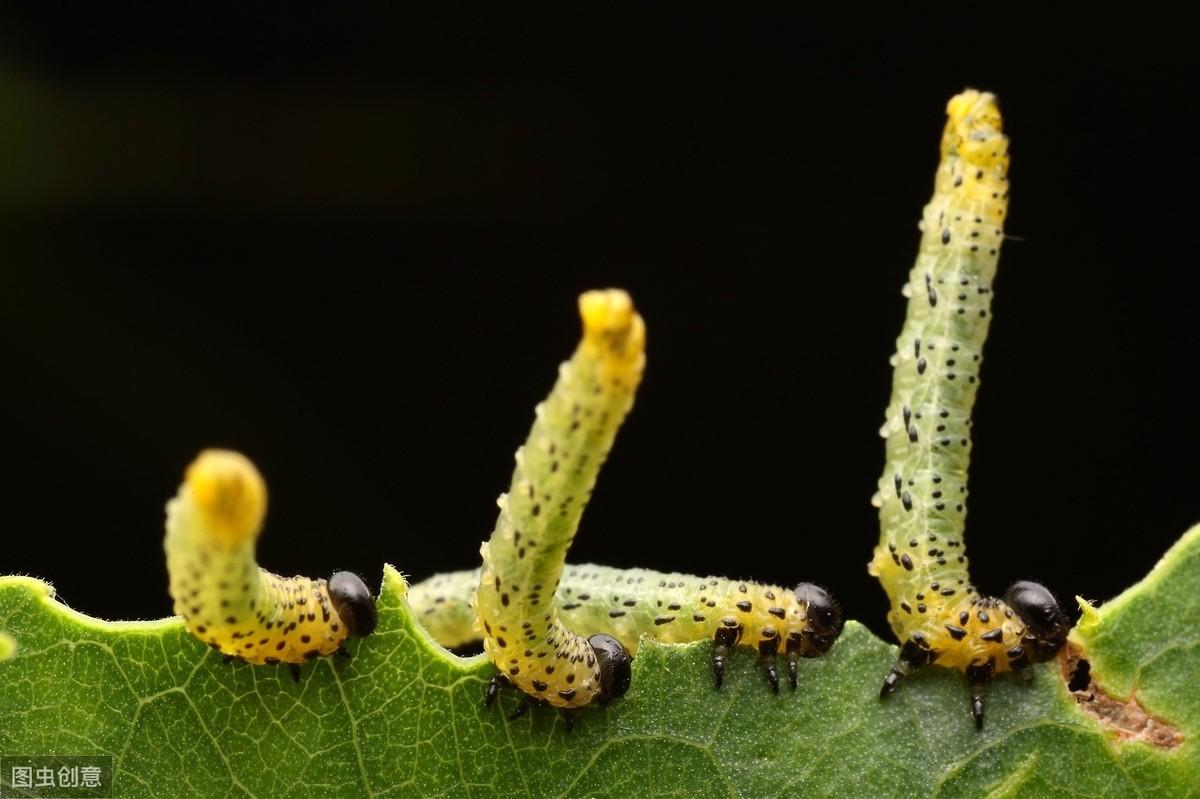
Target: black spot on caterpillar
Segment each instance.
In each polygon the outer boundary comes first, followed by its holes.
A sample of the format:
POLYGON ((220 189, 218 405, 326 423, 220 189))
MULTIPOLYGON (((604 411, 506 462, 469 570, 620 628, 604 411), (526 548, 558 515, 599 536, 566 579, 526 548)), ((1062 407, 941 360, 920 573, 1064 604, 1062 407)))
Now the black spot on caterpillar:
MULTIPOLYGON (((759 655, 771 689, 778 690, 775 654, 787 655, 789 683, 794 690, 797 684, 797 659, 826 653, 844 626, 839 605, 823 588, 803 582, 795 590, 749 582, 639 569, 619 569, 589 564, 566 566, 555 595, 561 621, 580 635, 606 634, 614 637, 630 654, 635 656, 641 636, 663 643, 685 643, 707 639, 717 642, 733 634, 735 644, 751 648, 759 655), (736 626, 726 627, 725 619, 733 619, 736 626)), ((479 569, 438 575, 408 588, 408 600, 415 616, 442 646, 458 647, 479 639, 481 631, 470 603, 480 579, 479 569)), ((714 646, 713 667, 716 684, 722 683, 730 643, 714 646)))
POLYGON ((966 479, 970 450, 970 414, 976 395, 981 354, 990 321, 990 304, 1008 198, 1008 145, 993 95, 969 90, 950 100, 933 198, 924 210, 920 251, 903 293, 909 298, 907 316, 891 362, 895 368, 892 397, 881 434, 886 440, 886 464, 874 502, 880 509, 881 537, 868 570, 878 577, 892 604, 887 618, 902 645, 899 659, 885 680, 881 694, 890 694, 904 674, 929 662, 965 671, 971 687, 971 708, 977 727, 983 727, 983 688, 995 673, 1025 670, 1031 663, 1051 657, 1065 642, 1068 624, 1050 592, 1036 583, 1017 582, 1002 599, 980 596, 970 582, 963 536, 967 491, 966 479))
MULTIPOLYGON (((483 564, 474 603, 485 633, 483 646, 502 677, 532 698, 570 711, 596 701, 607 702, 623 694, 628 685, 629 656, 611 636, 595 635, 590 640, 567 628, 559 618, 553 595, 563 570, 565 556, 600 469, 631 406, 644 368, 644 325, 625 292, 612 290, 586 292, 579 299, 584 335, 571 360, 560 367, 558 380, 546 400, 536 407, 535 420, 525 445, 518 450, 510 491, 498 499, 500 511, 493 535, 481 548, 483 564)), ((494 681, 488 692, 489 703, 499 689, 500 681, 494 681)))
POLYGON ((211 449, 202 453, 189 467, 177 496, 168 503, 164 547, 175 610, 193 635, 232 659, 255 664, 289 664, 297 678, 299 662, 335 652, 345 654, 342 644, 349 635, 366 636, 373 631, 376 621, 375 601, 360 577, 348 572, 336 572, 328 581, 298 576, 286 579, 258 567, 254 558, 255 544, 261 529, 267 501, 265 483, 253 464, 239 453, 211 449))

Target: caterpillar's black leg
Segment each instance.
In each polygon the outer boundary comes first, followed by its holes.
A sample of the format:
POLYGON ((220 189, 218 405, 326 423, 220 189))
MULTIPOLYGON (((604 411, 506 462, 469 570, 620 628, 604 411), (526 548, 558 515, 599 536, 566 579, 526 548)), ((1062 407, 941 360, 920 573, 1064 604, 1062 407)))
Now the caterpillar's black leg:
POLYGON ((528 695, 522 693, 521 700, 516 709, 507 717, 510 722, 523 716, 534 703, 528 695))
POLYGON ((712 666, 716 689, 720 689, 722 685, 730 651, 737 641, 739 628, 724 626, 715 631, 712 660, 712 666))
POLYGON ((971 710, 977 730, 982 730, 984 717, 984 695, 986 688, 994 673, 994 659, 990 658, 986 663, 978 665, 973 664, 965 668, 971 694, 971 710))
POLYGON ((350 659, 351 655, 347 649, 346 651, 344 644, 338 646, 335 654, 343 658, 350 659))
POLYGON ((792 690, 796 690, 798 681, 797 668, 797 664, 798 660, 801 656, 804 643, 803 635, 799 633, 792 633, 789 637, 786 648, 788 660, 788 671, 789 683, 792 690))
POLYGON ((779 678, 777 668, 774 660, 763 660, 763 669, 772 693, 778 695, 779 691, 779 678))
POLYGON ((1009 665, 1013 672, 1017 674, 1024 682, 1030 682, 1033 678, 1033 672, 1031 668, 1031 663, 1028 652, 1023 645, 1016 645, 1007 651, 1007 655, 1009 659, 1009 665))
POLYGON ((902 678, 911 673, 915 669, 933 661, 934 653, 924 645, 923 641, 911 639, 902 644, 897 662, 893 666, 881 686, 880 697, 885 697, 892 693, 902 678))
POLYGON ((300 681, 300 668, 299 664, 293 663, 288 663, 287 666, 293 680, 297 685, 300 681))
POLYGON ((228 664, 241 659, 234 655, 224 655, 222 659, 223 664, 228 664))
POLYGON ((779 679, 776 664, 776 659, 778 651, 778 637, 772 637, 759 642, 760 661, 772 693, 777 695, 779 691, 779 679))
POLYGON ((562 709, 561 713, 565 726, 567 732, 572 732, 575 726, 576 718, 578 710, 573 709, 562 709))
POLYGON ((881 687, 880 693, 880 697, 883 698, 889 695, 893 692, 900 681, 910 670, 903 661, 898 661, 893 666, 886 677, 881 687))
POLYGON ((496 674, 490 680, 485 690, 485 707, 492 705, 500 692, 511 684, 507 677, 502 674, 496 674))

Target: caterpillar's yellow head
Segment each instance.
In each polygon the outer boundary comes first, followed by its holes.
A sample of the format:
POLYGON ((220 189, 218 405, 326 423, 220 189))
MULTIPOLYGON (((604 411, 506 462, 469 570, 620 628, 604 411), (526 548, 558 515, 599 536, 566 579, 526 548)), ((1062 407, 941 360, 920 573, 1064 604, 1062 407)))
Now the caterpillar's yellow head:
POLYGON ((190 495, 194 508, 203 518, 208 529, 231 545, 239 543, 257 536, 266 511, 267 499, 266 487, 262 477, 251 461, 239 453, 227 450, 206 450, 188 467, 185 477, 185 491, 190 495))
POLYGON ((580 314, 583 322, 583 338, 585 344, 596 349, 602 358, 640 364, 643 356, 645 339, 645 326, 640 316, 634 309, 632 300, 625 291, 617 289, 587 291, 579 297, 580 314))
POLYGON ((978 168, 990 171, 998 169, 1003 175, 1008 165, 1008 142, 1002 131, 1002 120, 995 96, 990 93, 969 89, 951 98, 947 106, 947 122, 942 141, 942 157, 956 156, 978 168))

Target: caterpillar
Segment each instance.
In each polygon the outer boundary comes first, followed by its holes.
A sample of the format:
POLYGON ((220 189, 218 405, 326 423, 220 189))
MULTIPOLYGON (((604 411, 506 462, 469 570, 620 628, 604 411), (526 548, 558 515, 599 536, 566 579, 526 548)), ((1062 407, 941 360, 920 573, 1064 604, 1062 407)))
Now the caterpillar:
POLYGON ((606 703, 624 694, 630 683, 630 655, 611 635, 599 634, 586 638, 567 628, 560 619, 554 598, 568 550, 600 469, 631 406, 644 369, 644 325, 625 291, 612 290, 585 292, 578 301, 583 325, 582 339, 570 361, 563 364, 549 397, 535 408, 535 420, 525 444, 516 452, 510 491, 498 497, 499 515, 491 538, 480 547, 483 563, 473 605, 484 631, 484 650, 500 672, 487 689, 485 701, 490 704, 506 682, 515 685, 525 696, 520 713, 533 699, 564 709, 570 726, 574 711, 594 701, 606 703))
POLYGON ((253 555, 265 514, 267 501, 265 482, 254 465, 238 452, 207 449, 188 468, 177 496, 168 503, 164 545, 174 608, 191 634, 233 660, 256 664, 286 664, 297 682, 300 662, 335 652, 347 656, 343 644, 348 635, 367 636, 376 625, 375 600, 361 579, 350 572, 336 572, 329 580, 278 576, 257 566, 253 555))
POLYGON ((978 730, 983 727, 984 689, 993 676, 1009 670, 1023 674, 1031 663, 1051 658, 1065 642, 1068 623, 1050 591, 1039 584, 1021 580, 1008 589, 1003 599, 980 595, 970 582, 964 544, 971 415, 978 385, 982 349, 990 321, 992 289, 1008 202, 1008 144, 994 95, 969 90, 949 100, 933 197, 922 213, 920 250, 903 292, 908 299, 907 316, 891 362, 894 367, 893 392, 880 435, 886 439, 886 464, 873 503, 879 507, 881 535, 868 571, 880 580, 891 604, 887 619, 901 644, 900 656, 883 683, 880 696, 888 696, 908 672, 930 663, 965 671, 970 690, 971 712, 978 730))
MULTIPOLYGON (((738 643, 756 649, 771 691, 778 693, 779 680, 775 659, 781 650, 787 654, 788 680, 793 691, 797 686, 797 659, 824 654, 840 634, 843 624, 840 606, 825 589, 810 583, 802 583, 793 590, 750 582, 638 569, 618 569, 590 564, 567 565, 554 597, 561 621, 579 635, 607 634, 616 638, 632 657, 636 655, 641 636, 662 643, 686 643, 706 639, 714 640, 712 667, 717 688, 722 684, 730 647, 738 643)), ((479 639, 479 630, 470 602, 481 577, 479 569, 436 575, 409 588, 408 601, 418 619, 441 645, 456 648, 479 639)))

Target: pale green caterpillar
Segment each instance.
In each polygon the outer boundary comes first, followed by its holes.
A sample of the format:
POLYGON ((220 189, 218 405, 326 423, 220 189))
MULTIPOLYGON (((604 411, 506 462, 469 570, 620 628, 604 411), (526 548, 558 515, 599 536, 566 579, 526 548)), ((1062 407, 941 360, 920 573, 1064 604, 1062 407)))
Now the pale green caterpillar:
POLYGON ((874 502, 880 508, 881 538, 868 570, 879 579, 892 604, 887 618, 902 645, 899 659, 884 682, 881 694, 887 696, 907 672, 928 662, 965 671, 971 687, 971 708, 977 727, 983 727, 983 688, 995 673, 1024 670, 1030 663, 1050 658, 1064 643, 1068 624, 1050 592, 1035 582, 1014 583, 1003 600, 979 595, 969 581, 963 536, 966 507, 971 415, 977 389, 981 352, 989 325, 992 288, 1008 200, 1008 145, 993 95, 968 90, 950 100, 933 198, 924 210, 920 251, 903 292, 909 299, 906 321, 897 343, 892 397, 881 434, 886 440, 886 465, 874 502))
POLYGON ((570 711, 595 701, 606 702, 623 694, 629 683, 629 655, 613 637, 594 635, 590 640, 567 628, 559 618, 554 598, 569 547, 599 471, 632 404, 644 367, 644 325, 627 294, 617 290, 587 292, 579 298, 584 337, 570 361, 560 367, 558 380, 547 399, 536 407, 534 423, 525 445, 518 450, 510 491, 498 499, 500 511, 494 533, 481 548, 483 564, 474 603, 484 631, 484 649, 502 676, 489 687, 488 700, 493 699, 505 679, 530 697, 570 711))
POLYGON ((335 652, 345 654, 342 644, 349 635, 367 636, 376 624, 375 601, 361 579, 349 572, 337 572, 328 580, 299 577, 284 578, 258 567, 253 556, 267 504, 266 484, 252 463, 239 453, 211 449, 201 454, 190 466, 176 497, 168 503, 164 546, 174 607, 194 636, 231 658, 255 664, 288 664, 296 680, 299 662, 335 652))
MULTIPOLYGON (((779 691, 775 655, 786 651, 790 686, 797 686, 797 659, 824 654, 840 634, 843 623, 839 606, 824 589, 806 582, 793 590, 751 582, 638 569, 619 569, 589 564, 567 565, 555 596, 560 618, 567 627, 582 635, 607 634, 615 637, 631 655, 636 655, 641 636, 662 643, 684 643, 714 639, 713 669, 717 687, 722 684, 730 646, 739 643, 757 650, 771 689, 779 691)), ((454 648, 479 640, 482 632, 470 604, 479 580, 479 569, 438 575, 408 588, 408 601, 418 619, 441 645, 454 648)))

